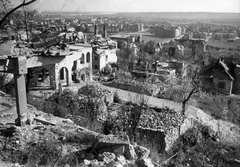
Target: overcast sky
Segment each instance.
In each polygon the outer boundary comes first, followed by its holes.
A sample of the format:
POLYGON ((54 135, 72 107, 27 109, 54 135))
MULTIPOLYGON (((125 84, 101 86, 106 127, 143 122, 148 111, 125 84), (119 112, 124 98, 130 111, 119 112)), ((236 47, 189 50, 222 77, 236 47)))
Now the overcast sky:
POLYGON ((240 0, 39 0, 33 4, 32 7, 41 11, 70 11, 77 12, 75 11, 82 12, 221 12, 240 13, 240 0))

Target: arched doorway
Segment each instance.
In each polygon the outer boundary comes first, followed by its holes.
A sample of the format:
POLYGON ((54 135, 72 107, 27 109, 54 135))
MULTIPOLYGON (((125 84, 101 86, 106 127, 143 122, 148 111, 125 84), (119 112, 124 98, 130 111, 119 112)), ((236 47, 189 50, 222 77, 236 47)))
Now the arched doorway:
POLYGON ((69 80, 68 69, 66 67, 62 67, 59 72, 60 73, 59 78, 59 80, 63 87, 64 86, 68 86, 69 84, 69 80))
POLYGON ((78 61, 76 59, 73 63, 72 70, 72 81, 75 82, 76 82, 77 78, 77 65, 78 61))

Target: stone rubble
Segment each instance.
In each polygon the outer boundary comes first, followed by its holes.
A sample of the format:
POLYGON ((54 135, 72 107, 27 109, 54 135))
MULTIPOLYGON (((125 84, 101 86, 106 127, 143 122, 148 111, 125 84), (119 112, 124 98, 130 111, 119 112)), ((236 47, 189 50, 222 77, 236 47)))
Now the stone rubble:
MULTIPOLYGON (((46 136, 47 137, 51 137, 54 141, 58 141, 62 143, 69 142, 69 135, 73 137, 74 140, 78 140, 77 136, 83 134, 88 133, 95 136, 93 141, 92 139, 92 145, 94 149, 93 154, 88 152, 82 152, 76 156, 83 160, 80 164, 83 166, 96 167, 102 166, 117 167, 122 167, 127 165, 134 166, 135 162, 139 163, 141 165, 143 164, 151 167, 151 164, 148 159, 150 151, 148 149, 138 145, 134 145, 130 144, 129 139, 127 135, 120 135, 116 136, 112 135, 103 135, 76 125, 71 121, 67 119, 58 118, 51 115, 40 112, 34 114, 30 113, 25 115, 27 119, 23 119, 24 126, 20 127, 13 125, 0 125, 1 135, 8 136, 8 135, 13 136, 9 142, 5 145, 5 149, 10 150, 16 150, 20 148, 24 148, 30 141, 32 145, 37 145, 41 141, 47 140, 46 136), (41 118, 41 121, 39 121, 35 118, 41 118)), ((0 141, 0 147, 3 148, 4 144, 5 137, 2 138, 4 139, 0 141)), ((12 167, 26 167, 26 166, 15 163, 12 167)), ((73 147, 70 151, 77 152, 80 149, 73 147)), ((64 155, 69 154, 66 150, 61 152, 64 155)), ((67 162, 64 166, 65 167, 71 166, 67 162)))

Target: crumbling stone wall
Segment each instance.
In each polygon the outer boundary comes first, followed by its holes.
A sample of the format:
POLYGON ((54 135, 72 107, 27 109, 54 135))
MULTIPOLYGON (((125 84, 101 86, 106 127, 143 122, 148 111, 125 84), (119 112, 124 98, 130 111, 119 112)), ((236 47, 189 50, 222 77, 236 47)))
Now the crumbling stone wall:
POLYGON ((28 82, 28 86, 31 87, 39 85, 40 86, 49 86, 53 89, 56 89, 58 85, 59 81, 58 69, 56 64, 50 64, 52 65, 47 65, 38 67, 30 68, 28 70, 27 79, 30 80, 26 82, 28 82), (44 78, 44 81, 40 82, 38 82, 39 69, 43 69, 47 70, 48 74, 48 76, 44 78))
POLYGON ((90 81, 92 80, 92 73, 91 68, 82 68, 84 69, 75 70, 73 74, 74 78, 74 80, 73 78, 74 82, 78 83, 90 81))
POLYGON ((169 130, 168 130, 165 135, 165 140, 166 144, 165 151, 167 151, 171 150, 171 149, 174 145, 174 144, 177 140, 179 137, 178 132, 178 128, 173 128, 169 130))
POLYGON ((138 128, 137 133, 137 142, 138 144, 142 144, 151 145, 151 147, 156 148, 159 153, 164 152, 166 147, 167 147, 166 137, 164 133, 165 132, 158 131, 154 131, 150 129, 146 129, 138 128))
MULTIPOLYGON (((193 126, 193 122, 191 118, 185 119, 183 118, 180 112, 178 112, 173 109, 166 107, 163 108, 147 109, 143 111, 140 120, 138 127, 145 130, 149 131, 150 136, 152 136, 147 140, 154 140, 158 141, 162 144, 161 151, 163 150, 167 151, 171 150, 171 149, 178 140, 179 136, 179 126, 181 126, 180 131, 180 135, 184 134, 187 130, 193 126), (162 134, 161 136, 153 135, 159 133, 163 133, 162 134)), ((146 134, 148 134, 147 131, 146 134)))
MULTIPOLYGON (((174 128, 170 129, 170 130, 166 132, 165 138, 166 146, 165 150, 168 151, 172 149, 172 148, 179 138, 179 133, 178 135, 179 129, 177 128, 174 128)), ((194 120, 192 118, 188 118, 187 120, 186 118, 181 126, 180 131, 180 135, 183 135, 188 129, 192 128, 194 124, 194 120)))
POLYGON ((30 77, 28 82, 29 82, 28 86, 30 87, 39 86, 49 86, 54 89, 56 88, 56 84, 55 71, 55 66, 53 65, 47 65, 45 66, 33 68, 29 70, 28 70, 30 77), (43 81, 39 82, 38 79, 39 74, 39 70, 40 70, 42 69, 46 70, 47 73, 48 71, 48 75, 44 74, 47 75, 43 77, 43 81))
MULTIPOLYGON (((138 128, 138 140, 141 141, 147 141, 145 142, 154 145, 159 153, 166 151, 170 151, 176 143, 179 138, 179 136, 178 131, 179 131, 178 127, 172 127, 165 131, 162 131, 154 129, 148 129, 138 128)), ((193 127, 194 123, 194 121, 190 118, 183 121, 185 122, 181 125, 181 129, 180 134, 182 135, 189 129, 193 127)))

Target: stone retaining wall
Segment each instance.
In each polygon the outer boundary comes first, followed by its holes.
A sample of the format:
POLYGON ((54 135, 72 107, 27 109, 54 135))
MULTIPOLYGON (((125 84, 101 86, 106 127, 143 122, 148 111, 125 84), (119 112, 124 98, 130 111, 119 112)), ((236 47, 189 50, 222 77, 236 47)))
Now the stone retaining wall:
POLYGON ((120 89, 137 93, 142 93, 146 95, 152 96, 156 96, 159 92, 161 90, 157 86, 149 84, 146 84, 134 81, 120 81, 114 80, 116 81, 107 82, 103 83, 103 85, 120 89))

